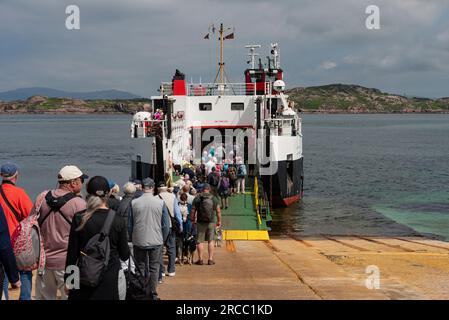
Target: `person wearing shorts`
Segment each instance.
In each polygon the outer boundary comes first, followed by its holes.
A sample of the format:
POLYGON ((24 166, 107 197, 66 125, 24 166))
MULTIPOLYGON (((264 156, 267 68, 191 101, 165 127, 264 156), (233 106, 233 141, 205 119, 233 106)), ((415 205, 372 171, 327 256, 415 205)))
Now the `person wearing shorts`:
POLYGON ((191 214, 192 223, 196 226, 197 232, 197 248, 199 259, 194 264, 200 265, 204 265, 203 258, 203 242, 207 241, 208 245, 208 260, 207 265, 212 265, 216 263, 213 259, 214 249, 214 240, 215 228, 219 228, 221 225, 221 211, 219 203, 216 197, 212 196, 213 206, 213 212, 211 212, 211 221, 207 222, 197 221, 199 211, 202 199, 205 195, 206 197, 210 196, 211 187, 207 184, 205 184, 203 193, 198 195, 194 200, 192 205, 191 214))

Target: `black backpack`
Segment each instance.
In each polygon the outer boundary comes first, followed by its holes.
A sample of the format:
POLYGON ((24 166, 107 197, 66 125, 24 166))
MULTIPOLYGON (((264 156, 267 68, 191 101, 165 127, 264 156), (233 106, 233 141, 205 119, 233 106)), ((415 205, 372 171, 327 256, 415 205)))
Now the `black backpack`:
POLYGON ((151 295, 149 281, 149 277, 145 277, 144 271, 140 269, 133 255, 134 254, 130 254, 128 265, 128 269, 124 273, 126 278, 127 284, 126 296, 126 300, 151 300, 151 295), (134 262, 136 272, 134 274, 131 270, 131 258, 134 262))
POLYGON ((60 211, 62 207, 66 204, 72 199, 76 197, 76 195, 71 192, 68 193, 60 197, 54 197, 51 191, 48 191, 46 195, 45 194, 45 199, 47 204, 50 208, 50 210, 47 215, 46 215, 41 219, 39 219, 39 225, 42 226, 45 220, 49 217, 51 213, 59 213, 68 224, 71 225, 71 221, 60 211))
POLYGON ((208 182, 211 186, 216 187, 218 186, 220 181, 220 177, 215 173, 211 173, 208 178, 208 182))
MULTIPOLYGON (((180 235, 182 234, 181 230, 181 226, 178 220, 174 217, 173 218, 169 212, 168 216, 169 215, 171 222, 171 228, 174 233, 178 235, 180 235)), ((165 202, 165 201, 159 194, 159 198, 165 202)), ((167 210, 168 212, 168 208, 167 206, 167 210)), ((166 207, 166 204, 165 205, 166 207)))
POLYGON ((180 235, 182 235, 181 228, 181 226, 178 220, 170 215, 170 217, 172 225, 172 230, 175 234, 180 235))
POLYGON ((200 199, 198 207, 198 213, 197 220, 198 222, 202 222, 209 223, 213 221, 214 207, 213 196, 210 194, 202 194, 204 195, 200 195, 200 199))
POLYGON ((100 232, 95 235, 90 239, 81 253, 77 264, 80 271, 80 283, 85 286, 90 287, 96 287, 100 282, 109 262, 110 248, 109 233, 116 213, 112 210, 109 210, 107 217, 100 232))

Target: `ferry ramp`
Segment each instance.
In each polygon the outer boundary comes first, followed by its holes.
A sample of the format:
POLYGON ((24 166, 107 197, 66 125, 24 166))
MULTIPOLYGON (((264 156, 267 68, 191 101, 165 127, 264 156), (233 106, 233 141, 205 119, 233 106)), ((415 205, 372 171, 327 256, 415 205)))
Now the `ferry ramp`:
POLYGON ((257 177, 251 183, 252 187, 241 194, 238 194, 228 197, 229 205, 227 209, 221 208, 222 220, 223 240, 269 240, 269 231, 271 230, 267 223, 272 220, 268 203, 259 191, 259 186, 257 177))

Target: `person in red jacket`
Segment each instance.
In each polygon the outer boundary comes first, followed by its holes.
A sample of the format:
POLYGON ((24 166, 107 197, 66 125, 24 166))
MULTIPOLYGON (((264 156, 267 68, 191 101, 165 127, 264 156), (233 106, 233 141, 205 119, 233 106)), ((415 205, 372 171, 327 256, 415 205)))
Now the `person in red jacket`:
POLYGON ((0 169, 0 174, 2 178, 2 183, 0 187, 0 205, 2 206, 8 225, 10 236, 11 236, 21 221, 27 217, 30 213, 33 205, 32 201, 24 189, 16 186, 17 181, 19 177, 19 173, 17 165, 10 163, 3 164, 0 169))
MULTIPOLYGON (((0 186, 0 206, 2 207, 7 223, 10 237, 21 221, 30 215, 33 205, 31 199, 23 189, 16 186, 19 175, 19 170, 16 164, 9 162, 1 166, 0 170, 0 174, 2 178, 2 183, 0 186)), ((31 271, 20 271, 20 280, 22 284, 21 288, 20 297, 21 300, 31 300, 32 280, 32 275, 31 271)))

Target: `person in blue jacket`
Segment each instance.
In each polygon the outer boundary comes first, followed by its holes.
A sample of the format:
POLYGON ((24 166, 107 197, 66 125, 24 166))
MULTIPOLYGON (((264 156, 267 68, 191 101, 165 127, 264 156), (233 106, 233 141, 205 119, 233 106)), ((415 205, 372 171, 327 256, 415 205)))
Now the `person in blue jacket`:
MULTIPOLYGON (((19 275, 14 254, 12 249, 11 244, 7 222, 2 208, 0 205, 0 284, 0 288, 4 289, 3 283, 5 279, 5 271, 8 280, 12 285, 13 288, 19 288, 21 284, 19 275)), ((4 290, 0 290, 0 301, 2 297, 3 291, 4 290)), ((9 299, 7 290, 5 292, 5 297, 9 299)), ((7 288, 7 282, 5 287, 7 288)))

